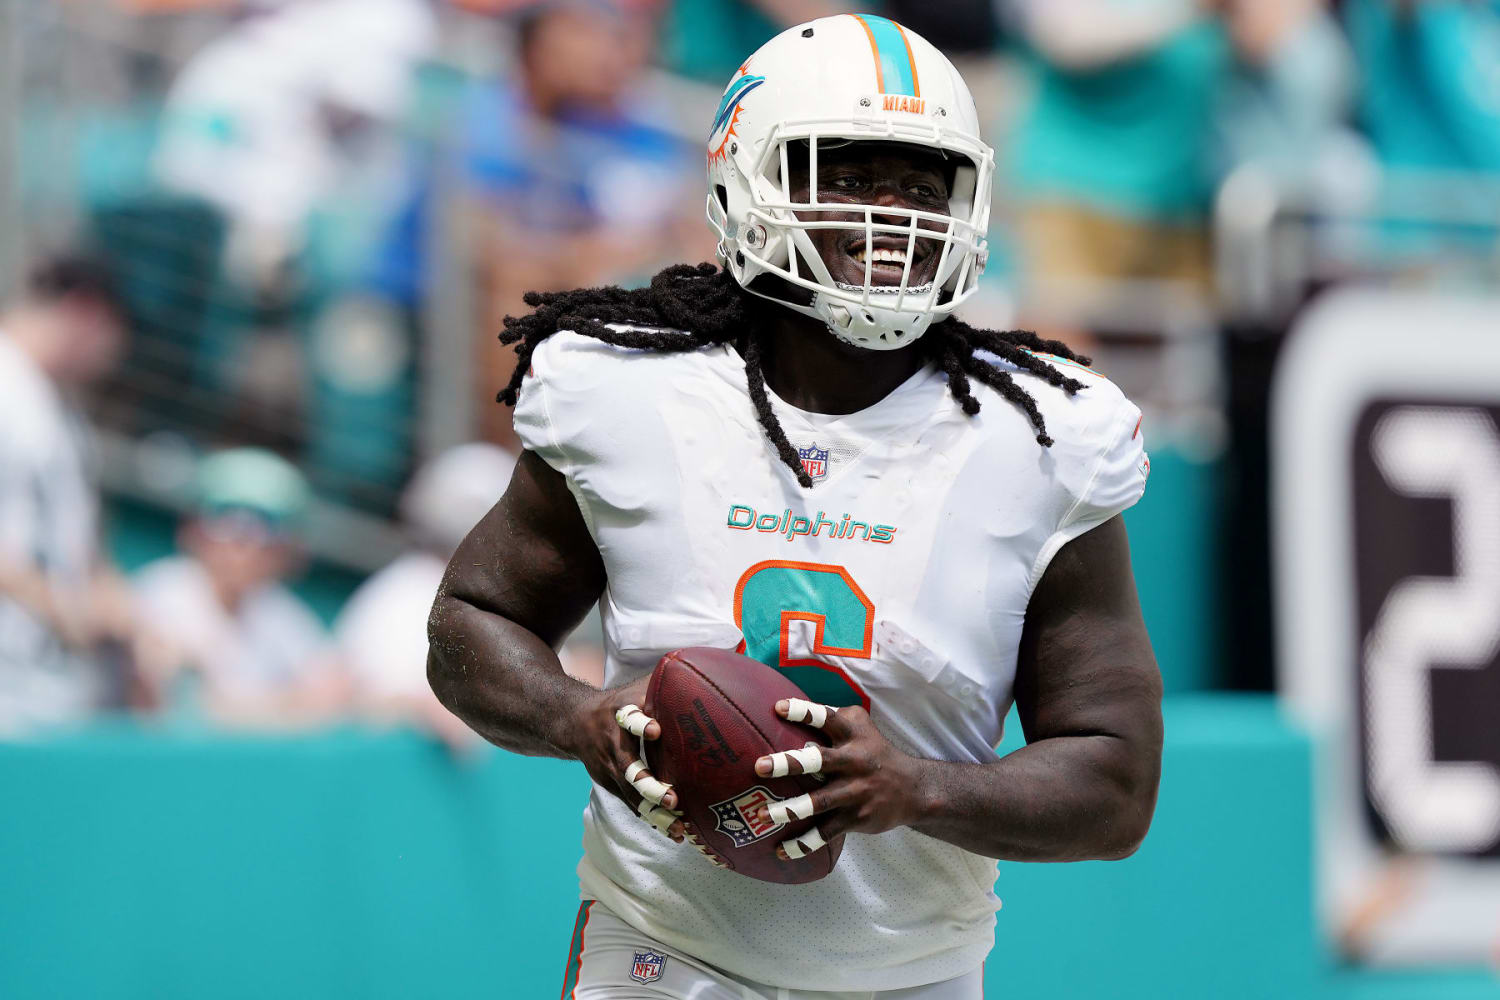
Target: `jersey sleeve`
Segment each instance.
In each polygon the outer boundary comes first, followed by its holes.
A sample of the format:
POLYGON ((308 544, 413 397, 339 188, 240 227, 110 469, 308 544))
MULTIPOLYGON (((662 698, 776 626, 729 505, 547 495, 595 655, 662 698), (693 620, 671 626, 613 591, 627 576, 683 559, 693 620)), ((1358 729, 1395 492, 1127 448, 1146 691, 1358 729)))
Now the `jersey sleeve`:
POLYGON ((580 509, 588 529, 596 538, 599 519, 608 518, 617 507, 630 507, 641 482, 664 474, 656 457, 663 434, 652 422, 652 383, 646 377, 650 355, 606 345, 596 339, 561 330, 537 346, 517 400, 514 425, 522 444, 563 476, 580 509))
POLYGON ((555 337, 536 346, 528 371, 523 379, 514 410, 514 428, 524 447, 538 455, 551 467, 568 478, 576 467, 577 459, 563 443, 568 427, 559 428, 554 421, 554 412, 566 419, 567 409, 558 405, 564 400, 551 398, 563 394, 566 386, 559 386, 559 360, 556 356, 555 337))
POLYGON ((1030 579, 1033 589, 1056 554, 1064 545, 1136 504, 1143 496, 1151 465, 1144 445, 1141 411, 1111 383, 1100 378, 1078 395, 1087 394, 1071 427, 1060 428, 1055 445, 1061 516, 1038 556, 1030 579))

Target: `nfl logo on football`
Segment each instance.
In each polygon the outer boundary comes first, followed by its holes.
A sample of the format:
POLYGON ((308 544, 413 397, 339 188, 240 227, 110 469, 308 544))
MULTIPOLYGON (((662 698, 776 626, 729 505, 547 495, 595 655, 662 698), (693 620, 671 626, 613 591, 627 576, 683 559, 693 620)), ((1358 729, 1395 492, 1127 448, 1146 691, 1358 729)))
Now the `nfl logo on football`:
POLYGON ((815 441, 811 446, 805 449, 799 449, 798 453, 805 471, 814 482, 824 479, 828 472, 829 450, 818 448, 815 441))
POLYGON ((651 983, 659 979, 663 972, 667 956, 650 950, 642 952, 634 952, 631 979, 643 984, 651 983))
POLYGON ((755 786, 734 799, 712 805, 718 831, 729 834, 736 847, 743 847, 768 835, 778 828, 771 820, 766 808, 771 802, 782 801, 763 786, 755 786))

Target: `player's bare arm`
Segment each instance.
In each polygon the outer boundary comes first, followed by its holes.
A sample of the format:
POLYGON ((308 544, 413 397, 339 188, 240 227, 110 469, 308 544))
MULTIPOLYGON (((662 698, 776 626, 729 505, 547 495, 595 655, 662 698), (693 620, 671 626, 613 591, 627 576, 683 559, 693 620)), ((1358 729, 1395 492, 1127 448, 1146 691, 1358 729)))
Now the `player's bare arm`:
MULTIPOLYGON (((822 751, 819 771, 831 780, 811 796, 811 809, 828 815, 818 828, 826 840, 846 832, 879 833, 903 824, 989 858, 1028 861, 1066 861, 1122 858, 1133 852, 1147 834, 1156 799, 1162 746, 1161 681, 1137 602, 1124 524, 1117 516, 1066 545, 1051 562, 1029 605, 1016 676, 1015 699, 1029 745, 993 763, 981 765, 924 760, 902 753, 882 736, 868 714, 856 706, 827 714, 821 728, 834 740, 834 748, 822 751)), ((757 761, 757 772, 769 775, 778 762, 770 756, 757 761)), ((783 702, 776 709, 785 718, 803 708, 783 702)), ((794 774, 802 769, 796 756, 781 764, 794 774)))
POLYGON ((924 780, 937 811, 916 828, 986 855, 1033 862, 1120 858, 1133 852, 1147 833, 1155 806, 1162 750, 1161 679, 1140 612, 1123 520, 1117 516, 1063 547, 1049 565, 1030 602, 1018 660, 1014 697, 1028 745, 982 770, 991 772, 987 780, 953 781, 953 767, 924 780))
POLYGON ((569 757, 576 736, 569 723, 597 691, 565 674, 555 651, 603 590, 605 578, 602 562, 563 480, 532 453, 523 453, 507 492, 461 544, 449 565, 429 619, 429 681, 442 702, 491 743, 527 755, 569 757))
MULTIPOLYGON (((581 760, 595 781, 637 809, 643 801, 642 788, 652 793, 652 804, 674 809, 677 797, 669 788, 653 789, 649 772, 628 773, 639 755, 635 735, 657 740, 661 727, 653 720, 633 734, 617 716, 622 707, 643 702, 647 678, 617 689, 599 691, 565 674, 555 651, 603 592, 605 573, 602 560, 562 476, 531 452, 523 452, 508 491, 459 547, 449 565, 429 619, 429 682, 443 704, 491 743, 516 753, 581 760)), ((677 841, 685 835, 681 826, 662 821, 662 830, 677 841)))

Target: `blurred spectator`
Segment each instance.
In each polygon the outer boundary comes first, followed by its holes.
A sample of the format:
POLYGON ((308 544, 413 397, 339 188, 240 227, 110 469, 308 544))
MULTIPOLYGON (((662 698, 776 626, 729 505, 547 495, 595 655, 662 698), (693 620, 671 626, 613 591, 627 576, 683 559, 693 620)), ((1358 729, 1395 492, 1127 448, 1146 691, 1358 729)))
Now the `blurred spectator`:
POLYGON ((887 0, 883 13, 907 28, 913 30, 943 51, 955 64, 974 97, 982 134, 993 139, 1015 115, 1018 87, 1013 85, 1014 63, 1001 55, 1005 42, 997 0, 950 0, 939 5, 924 0, 887 0))
POLYGON ((669 70, 721 88, 728 83, 745 56, 785 28, 821 17, 880 5, 843 3, 836 0, 674 0, 664 22, 662 34, 662 62, 669 70))
POLYGON ((199 468, 197 510, 179 529, 180 555, 165 558, 145 566, 133 581, 143 611, 169 648, 171 669, 157 680, 176 697, 185 677, 200 679, 203 707, 215 719, 232 724, 277 726, 321 721, 343 707, 348 692, 322 626, 312 611, 281 582, 297 568, 301 556, 296 536, 311 494, 299 470, 269 452, 249 448, 219 452, 203 460, 199 468))
POLYGON ((1355 70, 1352 50, 1326 0, 1270 0, 1260 3, 1243 0, 1220 0, 1236 58, 1223 87, 1216 115, 1216 138, 1213 176, 1217 183, 1245 165, 1306 204, 1330 207, 1353 204, 1367 187, 1361 180, 1371 175, 1371 156, 1367 142, 1348 125, 1355 88, 1355 70))
POLYGON ((1044 284, 1117 279, 1171 279, 1205 290, 1210 276, 1204 214, 1212 191, 1208 160, 1215 97, 1229 62, 1229 45, 1222 26, 1200 0, 1017 0, 1020 34, 1030 46, 1036 93, 1014 140, 1013 175, 1023 203, 1020 223, 1027 279, 1044 284))
MULTIPOLYGON (((1236 57, 1217 114, 1219 141, 1215 180, 1241 164, 1254 162, 1284 183, 1326 189, 1343 178, 1347 157, 1360 155, 1353 136, 1345 127, 1354 87, 1353 60, 1349 45, 1323 0, 1220 0, 1236 57)), ((1338 197, 1338 191, 1314 192, 1318 197, 1338 197)))
MULTIPOLYGON (((401 510, 411 544, 408 551, 364 583, 348 600, 334 627, 336 642, 355 683, 357 705, 373 719, 411 722, 429 730, 457 750, 478 742, 478 737, 438 702, 426 680, 427 618, 447 564, 460 541, 506 491, 516 460, 515 454, 492 444, 470 443, 449 450, 419 469, 403 496, 401 510)), ((602 660, 586 643, 570 643, 571 651, 564 650, 564 664, 571 672, 597 686, 602 682, 602 660)))
POLYGON ((231 224, 227 256, 231 271, 247 288, 265 285, 302 246, 306 221, 322 199, 373 187, 375 202, 394 198, 399 175, 399 147, 387 128, 406 113, 414 65, 429 53, 436 39, 434 19, 424 0, 301 0, 262 9, 204 48, 182 69, 169 94, 156 167, 163 184, 176 191, 202 197, 225 213, 231 224))
POLYGON ((951 59, 991 55, 1000 43, 1000 26, 997 5, 993 0, 954 0, 941 4, 933 4, 924 0, 887 0, 884 11, 887 16, 917 33, 942 50, 951 59))
POLYGON ((1349 0, 1345 5, 1350 36, 1363 73, 1359 115, 1382 161, 1395 167, 1500 172, 1500 3, 1495 0, 1349 0))
POLYGON ((472 277, 486 288, 484 315, 475 317, 479 329, 476 382, 489 437, 509 442, 508 412, 492 404, 494 391, 508 373, 508 356, 493 340, 503 314, 519 309, 525 290, 585 286, 642 278, 675 259, 711 257, 713 247, 701 222, 701 207, 680 198, 684 186, 700 183, 701 153, 663 128, 668 113, 652 104, 639 90, 651 48, 653 17, 637 6, 611 0, 559 0, 535 6, 518 23, 518 79, 475 83, 468 89, 446 145, 420 165, 408 209, 387 247, 376 283, 386 295, 417 310, 427 291, 435 190, 453 185, 474 204, 452 215, 464 224, 458 240, 477 251, 483 272, 472 277))
POLYGON ((98 497, 87 466, 84 426, 71 395, 105 376, 116 364, 126 341, 111 278, 99 265, 79 257, 59 257, 36 267, 19 302, 0 315, 0 394, 6 416, 0 422, 0 735, 13 735, 39 725, 76 720, 122 697, 123 674, 107 669, 111 662, 125 668, 138 636, 125 589, 98 551, 98 497))

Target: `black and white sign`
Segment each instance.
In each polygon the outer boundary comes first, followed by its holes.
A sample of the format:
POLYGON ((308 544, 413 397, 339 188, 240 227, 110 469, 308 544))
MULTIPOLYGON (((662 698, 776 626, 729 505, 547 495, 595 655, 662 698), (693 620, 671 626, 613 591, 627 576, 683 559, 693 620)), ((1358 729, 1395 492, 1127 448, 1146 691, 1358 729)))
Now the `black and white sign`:
POLYGON ((1328 930, 1372 960, 1396 963, 1489 961, 1500 944, 1500 302, 1366 291, 1337 293, 1314 306, 1294 331, 1278 371, 1272 418, 1273 515, 1279 688, 1288 707, 1311 727, 1318 742, 1319 876, 1328 930))

